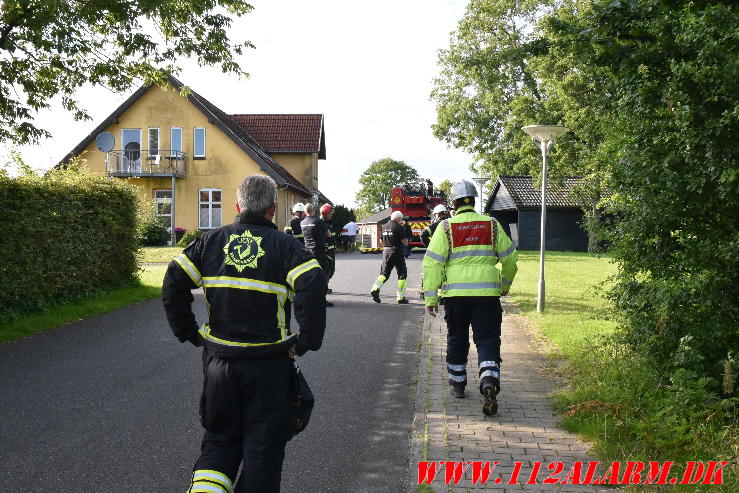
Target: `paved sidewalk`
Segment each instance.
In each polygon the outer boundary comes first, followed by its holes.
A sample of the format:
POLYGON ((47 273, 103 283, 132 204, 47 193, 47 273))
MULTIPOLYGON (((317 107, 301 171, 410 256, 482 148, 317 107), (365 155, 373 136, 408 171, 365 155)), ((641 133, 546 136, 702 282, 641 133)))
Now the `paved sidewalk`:
POLYGON ((560 461, 564 463, 564 471, 557 477, 564 478, 574 462, 596 460, 588 455, 588 446, 573 435, 556 427, 558 418, 551 409, 548 396, 556 386, 554 380, 546 375, 544 358, 540 352, 525 318, 516 314, 516 307, 510 303, 504 303, 502 338, 501 392, 498 396, 499 410, 495 417, 486 417, 482 415, 476 349, 472 341, 467 365, 468 379, 465 399, 457 399, 449 394, 445 361, 446 331, 442 308, 436 319, 425 315, 419 364, 419 377, 410 461, 410 491, 430 491, 417 489, 417 461, 500 461, 485 485, 472 483, 472 469, 468 470, 457 485, 445 485, 445 469, 441 468, 430 486, 434 492, 499 491, 575 491, 582 492, 603 491, 604 487, 568 485, 525 484, 532 472, 532 461, 543 461, 537 482, 544 480, 550 472, 546 467, 549 462, 560 461), (514 469, 514 461, 522 461, 517 485, 507 485, 514 469))

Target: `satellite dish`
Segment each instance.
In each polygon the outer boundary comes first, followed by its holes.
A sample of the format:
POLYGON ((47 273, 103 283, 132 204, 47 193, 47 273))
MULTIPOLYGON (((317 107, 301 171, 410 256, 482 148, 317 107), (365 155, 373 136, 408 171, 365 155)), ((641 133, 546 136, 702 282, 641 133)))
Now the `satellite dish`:
POLYGON ((115 138, 111 133, 107 132, 101 132, 96 138, 96 145, 99 150, 107 153, 111 151, 114 147, 115 143, 115 138))

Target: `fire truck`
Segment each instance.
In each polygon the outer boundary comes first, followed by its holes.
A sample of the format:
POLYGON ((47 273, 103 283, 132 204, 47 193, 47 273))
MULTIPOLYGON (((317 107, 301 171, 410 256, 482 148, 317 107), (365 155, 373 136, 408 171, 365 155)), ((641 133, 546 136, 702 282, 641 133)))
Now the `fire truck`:
POLYGON ((443 191, 439 190, 434 190, 433 184, 430 180, 426 180, 425 185, 421 184, 408 184, 398 187, 392 189, 391 200, 391 207, 392 211, 400 211, 406 220, 410 225, 413 232, 413 236, 408 243, 413 247, 423 247, 420 237, 423 230, 430 224, 431 220, 432 211, 437 205, 442 204, 446 205, 446 197, 443 191))

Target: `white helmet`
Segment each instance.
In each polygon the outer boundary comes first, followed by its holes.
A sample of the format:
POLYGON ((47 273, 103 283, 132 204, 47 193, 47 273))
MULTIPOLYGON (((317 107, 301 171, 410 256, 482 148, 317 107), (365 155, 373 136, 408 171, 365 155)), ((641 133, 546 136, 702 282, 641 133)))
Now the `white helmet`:
POLYGON ((452 202, 460 198, 469 197, 478 197, 477 187, 472 183, 466 180, 462 180, 453 184, 450 189, 449 198, 452 202))
POLYGON ((391 220, 395 220, 397 221, 402 219, 403 217, 403 216, 402 212, 398 211, 394 211, 391 215, 391 220))
POLYGON ((433 210, 432 213, 435 214, 440 214, 446 212, 448 212, 447 208, 442 204, 438 204, 433 210))
POLYGON ((297 203, 293 206, 292 211, 294 213, 303 212, 305 211, 305 207, 303 203, 297 203))

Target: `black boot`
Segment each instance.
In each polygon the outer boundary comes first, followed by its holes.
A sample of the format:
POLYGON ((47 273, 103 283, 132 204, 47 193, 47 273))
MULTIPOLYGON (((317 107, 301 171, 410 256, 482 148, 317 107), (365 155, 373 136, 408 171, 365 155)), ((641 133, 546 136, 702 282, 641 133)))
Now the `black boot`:
POLYGON ((485 377, 481 380, 480 391, 483 397, 483 404, 482 408, 483 412, 486 416, 493 416, 497 414, 498 408, 497 397, 496 397, 500 390, 500 386, 497 379, 490 377, 485 377))
POLYGON ((457 382, 450 384, 450 393, 456 398, 457 398, 461 399, 465 397, 465 384, 463 383, 455 383, 457 382))
POLYGON ((377 289, 373 289, 370 293, 372 297, 373 300, 377 303, 381 303, 381 300, 379 294, 379 290, 377 289))

